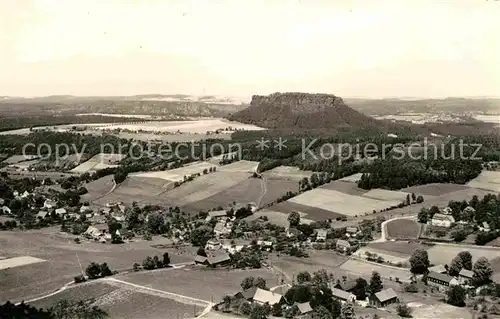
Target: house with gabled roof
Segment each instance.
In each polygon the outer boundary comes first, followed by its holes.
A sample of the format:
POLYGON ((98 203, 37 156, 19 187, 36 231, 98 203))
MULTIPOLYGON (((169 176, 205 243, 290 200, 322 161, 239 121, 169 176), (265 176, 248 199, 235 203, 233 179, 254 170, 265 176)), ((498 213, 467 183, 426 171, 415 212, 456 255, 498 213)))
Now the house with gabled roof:
POLYGON ((429 273, 430 272, 434 272, 442 274, 447 274, 447 271, 444 265, 441 264, 428 268, 429 273))
POLYGON ((450 228, 453 223, 455 223, 455 221, 454 217, 450 215, 438 214, 434 214, 434 215, 431 220, 431 225, 434 226, 448 228, 450 228))
POLYGON ((42 219, 46 218, 48 214, 48 212, 46 211, 41 210, 37 213, 36 217, 42 219))
POLYGON ((212 211, 208 212, 206 219, 205 219, 207 222, 213 219, 220 219, 228 216, 226 210, 219 210, 217 211, 212 211))
POLYGON ((234 297, 236 299, 243 299, 247 301, 252 302, 253 300, 253 298, 257 289, 257 287, 251 287, 235 294, 234 297))
POLYGON ((345 240, 339 239, 338 241, 337 239, 336 246, 337 250, 338 250, 342 252, 346 252, 351 249, 351 246, 349 242, 345 240))
POLYGON ((428 284, 436 287, 441 290, 447 289, 449 287, 453 285, 457 285, 460 283, 456 279, 446 274, 442 274, 434 272, 429 272, 427 276, 427 282, 428 284))
POLYGON ((62 216, 66 214, 67 212, 68 211, 64 208, 59 208, 55 210, 55 214, 59 216, 62 216))
POLYGON ((327 238, 328 230, 324 229, 318 229, 316 232, 316 241, 319 242, 323 242, 327 240, 327 238))
POLYGON ((314 311, 313 310, 309 302, 305 302, 303 303, 295 303, 296 307, 297 306, 299 316, 300 315, 305 315, 310 313, 314 311))
POLYGON ((473 278, 473 271, 468 270, 466 269, 462 269, 459 273, 458 277, 459 279, 459 283, 463 285, 471 282, 473 278))
POLYGON ((253 299, 254 302, 260 305, 263 305, 267 303, 271 306, 282 303, 286 300, 283 298, 285 297, 280 294, 258 288, 257 288, 255 293, 253 299))
POLYGON ((357 281, 355 280, 344 280, 340 281, 340 279, 333 287, 333 289, 340 289, 347 292, 352 292, 356 286, 357 285, 357 281))
POLYGON ((227 264, 231 262, 231 258, 230 258, 229 254, 225 253, 221 253, 213 256, 208 256, 207 259, 209 265, 212 266, 222 266, 227 264))
POLYGON ((378 307, 385 307, 391 304, 399 302, 399 298, 395 292, 392 288, 389 288, 376 293, 370 298, 370 303, 375 306, 378 307))
POLYGON ((351 303, 355 301, 356 300, 356 296, 353 294, 348 292, 341 289, 335 288, 333 288, 331 289, 333 298, 334 298, 342 302, 346 302, 351 303))

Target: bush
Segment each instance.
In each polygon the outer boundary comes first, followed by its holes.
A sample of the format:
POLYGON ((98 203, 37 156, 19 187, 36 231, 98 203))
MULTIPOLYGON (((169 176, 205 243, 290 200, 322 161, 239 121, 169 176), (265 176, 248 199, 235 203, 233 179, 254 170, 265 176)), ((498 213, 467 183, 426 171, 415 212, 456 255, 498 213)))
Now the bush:
POLYGON ((79 276, 75 276, 74 279, 74 283, 77 283, 75 284, 79 283, 86 282, 86 278, 82 275, 77 275, 79 276))
POLYGON ((417 293, 418 291, 418 287, 414 284, 406 284, 404 287, 404 291, 406 292, 413 293, 417 293))
POLYGON ((405 304, 399 304, 396 309, 399 316, 404 317, 411 317, 411 315, 412 309, 408 306, 405 304))

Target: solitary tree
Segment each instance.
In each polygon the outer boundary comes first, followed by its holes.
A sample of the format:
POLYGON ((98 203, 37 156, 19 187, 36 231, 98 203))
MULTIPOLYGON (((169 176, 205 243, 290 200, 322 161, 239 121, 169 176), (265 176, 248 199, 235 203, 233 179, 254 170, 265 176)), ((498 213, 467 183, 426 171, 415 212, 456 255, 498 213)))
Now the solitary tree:
POLYGON ((100 273, 102 277, 111 276, 113 274, 106 262, 104 262, 104 263, 100 265, 100 273))
POLYGON ((369 290, 372 295, 376 293, 381 291, 383 288, 383 286, 380 275, 378 272, 374 271, 372 274, 371 280, 370 281, 369 290))
POLYGON ((244 278, 240 284, 240 285, 244 291, 245 290, 248 289, 254 286, 254 277, 250 276, 245 278, 244 278))
POLYGON ((93 279, 98 278, 101 272, 101 270, 100 265, 94 262, 90 262, 92 263, 86 268, 86 275, 90 278, 88 279, 93 279))
POLYGON ((355 318, 355 314, 353 305, 350 303, 346 303, 342 305, 341 310, 341 314, 340 318, 343 319, 353 319, 355 318))
POLYGON ((362 300, 366 299, 366 293, 368 289, 368 284, 366 280, 360 277, 356 280, 356 284, 352 291, 352 293, 356 296, 357 300, 362 300))
POLYGON ((464 269, 471 270, 472 270, 472 256, 470 252, 466 251, 463 251, 459 253, 458 256, 461 260, 462 265, 464 269))
POLYGON ((412 310, 408 305, 404 304, 399 304, 396 309, 399 316, 404 317, 411 317, 411 314, 412 310))
POLYGON ((300 223, 300 216, 298 212, 293 212, 289 214, 288 219, 288 220, 290 227, 295 227, 299 225, 300 223))
POLYGON ((429 260, 427 251, 426 251, 422 249, 416 249, 410 258, 411 272, 414 274, 423 274, 428 272, 428 268, 430 263, 429 260))
POLYGON ((480 257, 476 262, 473 267, 472 272, 473 270, 473 281, 475 285, 480 286, 482 285, 490 282, 493 271, 490 262, 484 257, 480 257))
POLYGON ((170 259, 168 251, 167 253, 166 251, 163 255, 163 264, 165 267, 169 265, 170 265, 170 259))
POLYGON ((302 271, 304 272, 299 272, 299 274, 297 276, 297 283, 300 284, 307 282, 310 282, 312 277, 310 273, 306 271, 302 271))
POLYGON ((466 291, 462 286, 458 285, 453 285, 447 290, 446 294, 447 298, 446 300, 448 304, 455 306, 462 307, 465 305, 466 291))

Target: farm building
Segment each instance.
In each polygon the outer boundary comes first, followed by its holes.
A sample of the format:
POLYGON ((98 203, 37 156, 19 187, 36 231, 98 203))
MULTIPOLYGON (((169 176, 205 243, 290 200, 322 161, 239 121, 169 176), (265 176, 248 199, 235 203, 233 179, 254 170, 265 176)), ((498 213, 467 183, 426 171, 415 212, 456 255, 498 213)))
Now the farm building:
POLYGON ((253 298, 253 301, 258 304, 263 305, 267 303, 271 306, 275 304, 280 304, 284 302, 284 297, 280 294, 258 288, 257 288, 253 298))
POLYGON ((214 256, 209 256, 207 259, 209 265, 212 266, 222 266, 228 264, 231 260, 230 255, 226 253, 222 253, 214 256))
POLYGON ((472 280, 473 276, 473 272, 469 270, 465 269, 462 269, 458 275, 460 284, 466 284, 472 280))
POLYGON ((231 229, 230 227, 226 227, 226 222, 223 220, 219 220, 221 221, 218 221, 214 228, 214 232, 215 236, 219 237, 223 237, 228 235, 231 233, 231 229))
POLYGON ((222 248, 222 244, 219 241, 215 240, 208 240, 206 244, 205 249, 210 250, 217 250, 222 248))
POLYGON ((451 227, 451 226, 455 221, 454 217, 450 215, 439 214, 435 214, 432 219, 431 221, 431 225, 434 226, 449 228, 451 227))
POLYGON ((429 272, 434 272, 442 274, 447 274, 447 271, 444 265, 440 264, 429 268, 429 272))
POLYGON ((374 294, 370 300, 371 304, 377 307, 384 307, 391 304, 399 302, 399 299, 395 291, 391 288, 380 291, 374 294))
POLYGON ((57 204, 56 202, 49 199, 47 199, 46 201, 45 199, 44 206, 42 207, 49 209, 54 208, 58 205, 57 204))
POLYGON ((339 239, 340 240, 337 240, 336 246, 337 250, 344 252, 345 252, 352 248, 351 247, 350 243, 348 241, 339 239))
POLYGON ((86 214, 84 213, 90 212, 93 210, 88 206, 82 205, 84 206, 81 206, 79 211, 80 211, 81 214, 86 214))
POLYGON ((299 230, 295 228, 288 228, 286 231, 286 236, 289 238, 295 238, 299 236, 302 232, 299 230))
POLYGON ((207 221, 209 221, 213 219, 217 219, 222 218, 227 216, 227 212, 224 210, 220 210, 218 211, 214 211, 208 212, 208 214, 206 220, 207 221))
POLYGON ((38 212, 36 216, 37 218, 44 219, 48 214, 48 212, 46 211, 42 211, 42 210, 38 212))
POLYGON ((452 214, 452 210, 451 208, 447 206, 448 207, 443 207, 445 208, 441 209, 441 213, 445 215, 450 215, 452 214))
POLYGON ((306 302, 302 303, 295 303, 296 307, 297 306, 299 316, 300 315, 305 315, 311 313, 313 310, 309 302, 306 302))
POLYGON ((335 284, 337 285, 334 285, 333 289, 340 289, 347 292, 352 292, 354 288, 355 288, 357 284, 356 280, 346 280, 344 281, 340 281, 335 284))
POLYGON ((356 227, 347 227, 346 229, 346 233, 352 236, 357 234, 358 232, 358 228, 356 227))
POLYGON ((234 296, 235 299, 243 299, 247 301, 252 302, 253 300, 253 298, 257 289, 257 287, 252 287, 248 289, 246 289, 241 292, 236 293, 234 296))
POLYGON ((208 258, 205 256, 197 255, 194 260, 195 264, 209 265, 208 264, 208 258))
POLYGON ((325 229, 318 229, 316 235, 316 241, 321 242, 322 242, 326 241, 327 237, 327 235, 328 231, 325 229))
POLYGON ((59 208, 55 210, 55 214, 59 216, 65 215, 67 212, 65 208, 59 208))
POLYGON ((438 287, 440 290, 445 289, 450 286, 459 284, 459 282, 454 278, 446 274, 442 274, 434 272, 430 272, 427 276, 427 280, 428 284, 438 287))
POLYGON ((333 298, 334 298, 342 302, 346 302, 350 303, 355 301, 356 300, 356 296, 353 294, 343 290, 335 288, 332 289, 332 292, 333 298))

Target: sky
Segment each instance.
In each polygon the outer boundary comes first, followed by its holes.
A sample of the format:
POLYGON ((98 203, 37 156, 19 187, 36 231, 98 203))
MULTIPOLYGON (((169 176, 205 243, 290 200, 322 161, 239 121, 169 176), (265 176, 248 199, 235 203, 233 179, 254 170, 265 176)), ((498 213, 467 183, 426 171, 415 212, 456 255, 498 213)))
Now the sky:
POLYGON ((20 96, 71 95, 204 94, 243 96, 287 91, 335 94, 344 97, 436 97, 459 96, 500 96, 500 1, 486 0, 456 0, 452 1, 402 0, 301 0, 198 0, 0 0, 0 95, 20 96))

